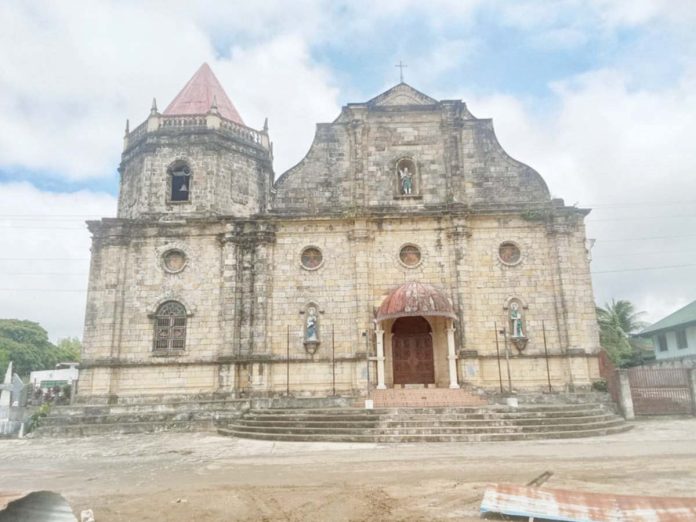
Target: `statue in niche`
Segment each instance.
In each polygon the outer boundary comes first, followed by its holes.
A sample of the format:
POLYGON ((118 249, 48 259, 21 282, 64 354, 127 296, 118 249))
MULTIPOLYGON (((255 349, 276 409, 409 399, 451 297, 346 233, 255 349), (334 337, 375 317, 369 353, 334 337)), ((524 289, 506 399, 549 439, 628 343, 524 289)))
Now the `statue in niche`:
POLYGON ((310 306, 307 310, 306 328, 305 335, 305 342, 319 342, 318 336, 317 327, 318 320, 316 307, 310 306))
POLYGON ((401 195, 411 195, 413 190, 413 173, 409 169, 408 164, 404 164, 403 168, 399 168, 399 175, 401 190, 401 195))
POLYGON ((523 329, 523 325, 522 314, 519 308, 519 304, 516 302, 512 302, 510 305, 510 312, 509 316, 511 325, 511 336, 514 338, 520 338, 525 337, 523 329))

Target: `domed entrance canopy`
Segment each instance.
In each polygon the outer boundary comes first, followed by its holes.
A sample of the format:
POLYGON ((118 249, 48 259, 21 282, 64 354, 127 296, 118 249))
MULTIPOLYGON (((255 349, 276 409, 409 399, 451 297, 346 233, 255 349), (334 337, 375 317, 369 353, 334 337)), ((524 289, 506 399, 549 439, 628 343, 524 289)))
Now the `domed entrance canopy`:
POLYGON ((391 292, 383 301, 377 313, 376 321, 405 317, 420 316, 441 316, 456 320, 452 305, 442 291, 428 284, 414 282, 410 282, 402 285, 391 292))

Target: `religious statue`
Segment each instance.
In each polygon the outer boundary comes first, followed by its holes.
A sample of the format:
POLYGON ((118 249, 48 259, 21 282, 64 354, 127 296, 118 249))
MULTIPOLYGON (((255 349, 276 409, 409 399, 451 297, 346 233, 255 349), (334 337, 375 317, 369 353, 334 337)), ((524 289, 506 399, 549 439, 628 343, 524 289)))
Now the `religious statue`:
POLYGON ((317 327, 318 318, 316 314, 317 312, 315 307, 310 306, 307 311, 308 316, 307 317, 306 324, 305 341, 310 342, 318 342, 317 327))
POLYGON ((411 195, 413 186, 413 173, 410 172, 408 167, 406 164, 403 169, 399 169, 399 174, 401 185, 401 193, 404 195, 411 195))
POLYGON ((523 330, 522 321, 522 314, 519 309, 519 304, 516 302, 512 302, 510 306, 511 335, 513 337, 525 337, 523 330))

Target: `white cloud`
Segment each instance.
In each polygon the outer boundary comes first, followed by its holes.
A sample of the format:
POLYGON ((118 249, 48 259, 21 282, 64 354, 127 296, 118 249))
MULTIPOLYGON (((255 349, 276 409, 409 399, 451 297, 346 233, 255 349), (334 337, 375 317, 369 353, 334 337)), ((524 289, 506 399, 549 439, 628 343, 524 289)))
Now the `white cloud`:
POLYGON ((0 317, 31 320, 40 323, 49 333, 52 340, 68 336, 82 336, 89 266, 90 235, 84 223, 87 218, 96 219, 101 216, 115 216, 117 200, 112 196, 85 191, 59 194, 42 191, 26 183, 0 183, 0 297, 0 317))
POLYGON ((647 313, 646 320, 653 321, 696 298, 696 266, 680 266, 693 264, 696 214, 693 210, 696 199, 696 119, 696 98, 692 74, 685 74, 680 82, 659 90, 635 89, 630 75, 616 71, 598 70, 554 85, 554 110, 536 113, 533 102, 499 95, 470 99, 470 109, 479 117, 492 116, 502 146, 515 157, 537 169, 547 181, 553 194, 565 198, 567 204, 596 207, 587 219, 588 236, 598 239, 593 251, 592 271, 603 272, 593 276, 597 301, 603 303, 613 298, 630 300, 647 313), (620 270, 649 267, 676 267, 653 270, 624 272, 620 270))
POLYGON ((329 71, 311 61, 305 42, 297 36, 282 36, 251 48, 236 47, 231 50, 229 59, 218 61, 212 65, 222 83, 233 100, 238 100, 237 107, 248 126, 261 128, 264 117, 269 117, 270 135, 274 145, 276 175, 279 175, 301 159, 309 148, 314 135, 315 123, 331 121, 337 116, 340 109, 338 101, 338 89, 333 86, 329 71))
POLYGON ((74 180, 115 175, 126 116, 135 125, 146 118, 153 95, 158 98, 160 108, 164 108, 204 60, 209 62, 245 118, 259 128, 267 114, 276 123, 277 157, 283 167, 298 157, 297 146, 306 149, 311 141, 314 120, 334 117, 336 112, 336 89, 331 87, 329 72, 312 63, 305 40, 298 36, 279 36, 268 41, 233 46, 230 58, 216 58, 210 35, 194 21, 196 12, 182 3, 164 10, 155 4, 117 3, 94 1, 86 8, 78 3, 50 3, 40 10, 25 2, 6 2, 0 5, 0 18, 6 22, 0 36, 0 67, 4 72, 0 84, 0 167, 42 170, 53 175, 74 180), (303 121, 310 131, 288 132, 288 126, 303 121))
POLYGON ((19 166, 27 169, 46 170, 59 176, 74 179, 113 175, 118 160, 119 142, 127 115, 146 114, 152 92, 170 92, 179 67, 193 71, 200 62, 213 54, 207 38, 175 13, 169 13, 161 24, 152 24, 153 14, 134 4, 111 4, 95 1, 86 9, 78 3, 42 3, 39 10, 36 4, 20 2, 3 2, 0 6, 0 18, 5 22, 0 37, 0 68, 4 71, 0 89, 0 157, 4 167, 19 166))

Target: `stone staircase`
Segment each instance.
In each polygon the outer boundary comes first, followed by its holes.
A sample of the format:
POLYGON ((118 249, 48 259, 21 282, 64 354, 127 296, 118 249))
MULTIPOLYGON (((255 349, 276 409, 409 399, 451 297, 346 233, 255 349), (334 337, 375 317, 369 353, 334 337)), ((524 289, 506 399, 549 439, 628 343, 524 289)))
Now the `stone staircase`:
POLYGON ((285 408, 301 409, 316 408, 338 409, 353 404, 356 397, 309 397, 301 398, 289 397, 267 398, 199 397, 180 396, 173 398, 139 397, 129 399, 129 401, 110 405, 80 404, 65 406, 53 406, 48 415, 40 420, 38 428, 31 432, 31 436, 42 437, 74 437, 107 434, 127 434, 169 431, 215 431, 217 424, 229 422, 240 417, 242 412, 250 409, 285 408))
POLYGON ((104 434, 127 434, 166 431, 199 431, 214 430, 216 422, 222 422, 239 418, 241 409, 239 400, 211 400, 130 404, 54 406, 46 417, 40 420, 39 427, 32 432, 36 437, 74 437, 104 434))
POLYGON ((572 438, 597 436, 623 432, 632 428, 620 417, 601 404, 523 405, 517 408, 496 405, 490 406, 426 408, 381 408, 369 410, 355 408, 297 409, 278 409, 250 410, 235 419, 217 421, 219 434, 243 438, 283 441, 362 442, 390 443, 395 442, 472 442, 572 438))

